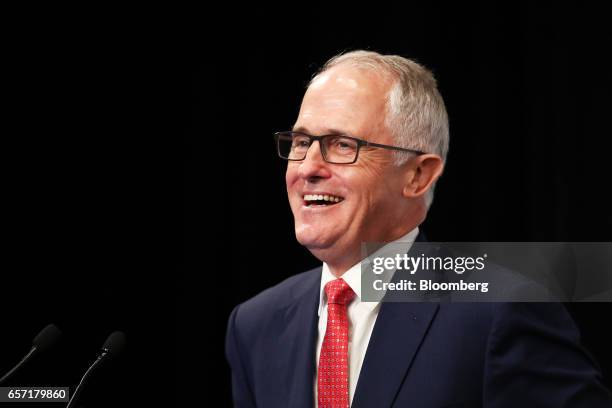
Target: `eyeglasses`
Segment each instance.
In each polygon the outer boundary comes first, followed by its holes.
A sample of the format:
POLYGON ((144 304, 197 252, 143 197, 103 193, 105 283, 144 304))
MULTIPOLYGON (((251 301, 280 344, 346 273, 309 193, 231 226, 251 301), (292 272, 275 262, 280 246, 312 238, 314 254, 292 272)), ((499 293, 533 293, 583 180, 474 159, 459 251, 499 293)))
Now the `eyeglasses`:
POLYGON ((319 141, 323 159, 328 163, 337 164, 351 164, 356 162, 358 158, 360 148, 364 146, 407 152, 421 155, 426 153, 420 151, 393 146, 369 142, 364 140, 339 134, 334 134, 318 136, 309 135, 302 132, 286 131, 282 132, 276 132, 274 136, 277 143, 277 149, 279 157, 291 161, 301 161, 305 159, 308 150, 314 141, 319 141))

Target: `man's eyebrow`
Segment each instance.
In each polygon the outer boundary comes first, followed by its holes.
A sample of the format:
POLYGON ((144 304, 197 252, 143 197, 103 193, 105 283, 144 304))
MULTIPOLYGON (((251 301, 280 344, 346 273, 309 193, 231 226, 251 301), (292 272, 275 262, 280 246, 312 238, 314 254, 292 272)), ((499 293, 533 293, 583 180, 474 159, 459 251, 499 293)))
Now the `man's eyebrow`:
MULTIPOLYGON (((333 128, 326 128, 323 134, 328 135, 342 135, 351 136, 350 132, 348 132, 341 130, 333 128)), ((299 127, 295 127, 291 130, 295 132, 300 132, 313 135, 312 134, 306 127, 300 126, 299 127)))
POLYGON ((308 129, 302 126, 298 126, 300 127, 294 127, 293 126, 292 131, 296 132, 300 132, 309 134, 309 133, 308 129))

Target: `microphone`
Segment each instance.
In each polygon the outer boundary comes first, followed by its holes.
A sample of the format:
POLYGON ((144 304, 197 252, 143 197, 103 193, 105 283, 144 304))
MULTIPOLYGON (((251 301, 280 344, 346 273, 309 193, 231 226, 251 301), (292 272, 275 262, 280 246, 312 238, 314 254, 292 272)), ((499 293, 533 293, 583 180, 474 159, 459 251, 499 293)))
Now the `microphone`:
POLYGON ((61 336, 61 330, 53 324, 49 324, 43 329, 39 333, 33 340, 31 349, 20 362, 16 365, 6 374, 0 379, 0 384, 1 384, 14 374, 20 367, 34 355, 47 350, 56 343, 61 336))
POLYGON ((96 360, 92 363, 83 376, 71 397, 66 407, 67 408, 73 407, 85 381, 89 376, 95 367, 102 361, 117 355, 125 348, 126 338, 124 333, 120 331, 116 331, 108 336, 96 360))

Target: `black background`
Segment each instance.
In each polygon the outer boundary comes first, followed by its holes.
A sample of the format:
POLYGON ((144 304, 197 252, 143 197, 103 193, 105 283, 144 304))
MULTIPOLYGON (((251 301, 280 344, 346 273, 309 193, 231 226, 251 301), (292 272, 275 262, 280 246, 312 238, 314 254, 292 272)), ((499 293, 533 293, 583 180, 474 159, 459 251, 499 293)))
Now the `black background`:
MULTIPOLYGON (((584 6, 425 6, 406 3, 401 9, 372 4, 358 12, 334 11, 305 3, 302 10, 263 9, 195 10, 80 11, 78 18, 20 14, 6 36, 3 131, 4 187, 3 260, 0 307, 3 315, 0 372, 7 371, 26 351, 33 335, 50 321, 64 329, 64 340, 52 351, 31 362, 11 382, 22 385, 75 385, 110 332, 123 329, 128 334, 128 352, 96 373, 81 400, 86 407, 161 403, 168 406, 216 401, 218 406, 230 405, 229 372, 222 353, 226 322, 232 307, 289 276, 317 265, 317 260, 296 243, 284 188, 284 163, 276 158, 271 133, 292 127, 306 83, 321 64, 340 51, 362 48, 414 58, 434 71, 450 115, 451 145, 446 170, 437 187, 435 202, 422 228, 431 241, 612 241, 609 184, 609 34, 602 10, 584 6)), ((600 363, 608 386, 612 375, 611 336, 605 331, 611 304, 573 304, 569 307, 583 333, 583 342, 600 363)))

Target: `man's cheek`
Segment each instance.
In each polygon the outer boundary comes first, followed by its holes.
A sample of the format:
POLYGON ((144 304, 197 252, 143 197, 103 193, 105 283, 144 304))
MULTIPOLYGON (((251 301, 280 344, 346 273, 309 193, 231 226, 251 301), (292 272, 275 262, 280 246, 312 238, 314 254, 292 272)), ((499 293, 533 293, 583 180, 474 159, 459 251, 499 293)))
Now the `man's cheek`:
POLYGON ((299 216, 299 210, 301 206, 301 204, 295 197, 291 197, 289 201, 290 201, 290 206, 293 212, 295 217, 299 216))
POLYGON ((286 185, 288 190, 290 190, 293 186, 296 180, 296 172, 290 169, 288 169, 285 176, 286 185))

